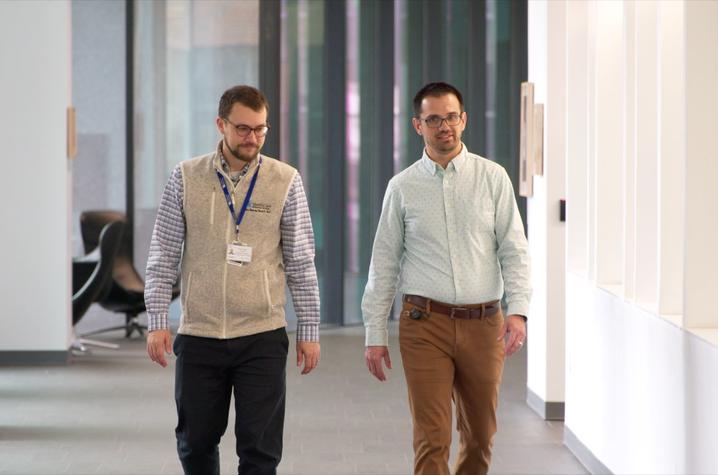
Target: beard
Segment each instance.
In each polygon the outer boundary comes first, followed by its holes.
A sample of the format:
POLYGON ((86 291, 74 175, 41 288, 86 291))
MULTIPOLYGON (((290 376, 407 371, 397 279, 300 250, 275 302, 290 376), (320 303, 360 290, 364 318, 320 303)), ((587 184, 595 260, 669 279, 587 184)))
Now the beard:
POLYGON ((231 149, 225 138, 225 146, 232 156, 237 159, 242 161, 249 162, 253 160, 258 154, 260 149, 259 145, 238 145, 231 149))

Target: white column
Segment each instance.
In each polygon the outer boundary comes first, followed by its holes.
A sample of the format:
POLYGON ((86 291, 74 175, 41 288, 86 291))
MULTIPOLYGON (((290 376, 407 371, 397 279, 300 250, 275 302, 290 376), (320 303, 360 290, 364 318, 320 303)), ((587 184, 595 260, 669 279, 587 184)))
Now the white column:
POLYGON ((587 33, 588 21, 588 2, 580 1, 568 1, 566 7, 566 116, 571 118, 566 124, 566 172, 568 176, 566 187, 567 210, 566 231, 567 247, 566 258, 568 270, 583 276, 587 276, 588 266, 588 128, 588 37, 587 33))
POLYGON ((682 324, 683 302, 683 256, 685 193, 685 129, 684 50, 684 6, 682 1, 664 0, 658 6, 659 33, 658 37, 659 51, 659 80, 660 136, 658 144, 659 148, 659 195, 660 199, 659 222, 659 267, 658 312, 680 325, 682 324))
MULTIPOLYGON (((548 47, 547 92, 545 111, 545 151, 546 215, 547 267, 545 271, 545 278, 547 283, 546 312, 547 331, 546 346, 546 357, 547 377, 545 401, 550 404, 560 403, 561 412, 565 398, 565 280, 566 232, 565 223, 559 220, 560 200, 566 196, 566 51, 566 2, 553 0, 548 3, 548 30, 547 39, 548 47)), ((558 407, 550 411, 555 413, 558 407)))
POLYGON ((596 91, 596 14, 596 1, 587 1, 586 45, 587 101, 586 117, 587 129, 586 156, 587 162, 586 201, 587 237, 587 275, 592 282, 596 282, 597 274, 597 255, 596 251, 597 245, 596 241, 597 237, 597 184, 596 131, 596 110, 597 106, 596 91))
POLYGON ((718 111, 718 87, 715 82, 718 77, 718 29, 715 24, 718 17, 718 2, 693 0, 685 2, 685 104, 686 143, 685 228, 685 295, 684 312, 685 326, 689 328, 718 328, 718 314, 715 303, 716 287, 718 280, 718 254, 715 250, 718 237, 718 153, 716 123, 716 115, 718 111))
POLYGON ((635 53, 635 1, 630 0, 623 3, 624 27, 623 36, 624 40, 623 57, 625 76, 624 81, 624 127, 623 172, 624 176, 623 185, 623 199, 624 203, 623 220, 624 257, 623 264, 623 297, 631 302, 635 297, 635 248, 636 244, 635 211, 635 200, 636 128, 636 94, 635 53))
POLYGON ((596 260, 596 280, 599 285, 618 295, 622 295, 623 259, 623 138, 623 104, 624 98, 623 53, 623 5, 618 2, 595 2, 595 13, 595 133, 594 150, 596 190, 595 194, 596 226, 595 230, 596 260))
POLYGON ((659 167, 658 126, 659 109, 657 104, 658 94, 657 3, 652 0, 635 2, 635 62, 636 88, 636 157, 635 180, 635 300, 643 308, 653 313, 657 313, 658 289, 658 190, 658 171, 659 167))
MULTIPOLYGON (((528 403, 543 416, 545 411, 546 381, 546 360, 547 338, 546 303, 547 282, 545 276, 547 259, 546 250, 546 210, 545 201, 546 185, 544 176, 533 177, 533 197, 527 199, 527 229, 531 259, 531 280, 533 291, 529 315, 528 338, 530 342, 527 346, 527 385, 529 392, 528 403), (532 397, 539 400, 534 401, 532 397)), ((547 2, 543 0, 528 3, 528 80, 534 84, 534 102, 544 102, 546 95, 547 69, 547 2)), ((546 133, 548 124, 544 125, 544 136, 546 133)))
POLYGON ((544 175, 534 177, 534 196, 528 200, 528 231, 532 261, 532 285, 534 290, 529 318, 528 373, 529 404, 543 417, 551 419, 563 417, 565 357, 564 322, 565 295, 564 291, 565 271, 565 224, 559 221, 559 200, 565 197, 566 115, 566 99, 565 55, 566 33, 565 20, 566 2, 562 1, 534 1, 529 3, 529 80, 535 84, 535 102, 544 104, 544 175))
POLYGON ((70 39, 70 3, 65 0, 58 1, 0 2, 0 56, 4 65, 0 68, 0 131, 3 157, 0 178, 0 221, 4 227, 0 257, 3 267, 0 280, 3 298, 0 316, 0 360, 9 363, 20 361, 61 361, 65 359, 70 342, 71 315, 69 166, 66 151, 66 111, 70 103, 71 44, 70 39))

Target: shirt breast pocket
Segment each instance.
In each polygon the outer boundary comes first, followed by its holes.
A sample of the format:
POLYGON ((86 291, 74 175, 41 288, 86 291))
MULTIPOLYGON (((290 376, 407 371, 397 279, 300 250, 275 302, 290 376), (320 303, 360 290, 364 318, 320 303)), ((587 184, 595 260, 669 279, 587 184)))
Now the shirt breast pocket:
POLYGON ((478 231, 482 232, 486 232, 493 233, 495 228, 495 212, 493 207, 482 206, 477 209, 475 213, 475 227, 478 231))

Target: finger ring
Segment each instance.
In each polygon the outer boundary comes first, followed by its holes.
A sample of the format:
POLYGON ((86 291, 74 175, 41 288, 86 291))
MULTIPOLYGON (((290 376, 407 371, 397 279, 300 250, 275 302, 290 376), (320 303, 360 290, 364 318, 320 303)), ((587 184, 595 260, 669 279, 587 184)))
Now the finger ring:
POLYGON ((521 346, 525 343, 522 341, 520 341, 519 344, 521 346))

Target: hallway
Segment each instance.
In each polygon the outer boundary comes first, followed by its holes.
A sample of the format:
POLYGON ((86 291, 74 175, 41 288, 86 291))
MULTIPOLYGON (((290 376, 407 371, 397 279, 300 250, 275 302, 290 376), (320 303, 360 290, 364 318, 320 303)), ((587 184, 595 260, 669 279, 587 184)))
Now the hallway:
MULTIPOLYGON (((61 367, 0 367, 0 474, 181 474, 174 443, 173 370, 152 365, 145 355, 143 339, 124 340, 119 333, 102 335, 106 341, 114 341, 122 345, 119 351, 93 349, 92 354, 74 358, 73 364, 61 367)), ((399 475, 411 472, 411 428, 395 328, 391 330, 392 369, 388 381, 382 384, 371 378, 363 363, 363 327, 323 330, 322 337, 323 360, 315 373, 301 378, 291 361, 288 370, 288 394, 284 458, 279 471, 281 475, 380 475, 399 475)), ((525 351, 508 361, 504 376, 492 474, 588 474, 562 443, 563 423, 542 421, 525 403, 525 351)), ((221 444, 222 473, 236 473, 233 432, 231 423, 221 444)))

